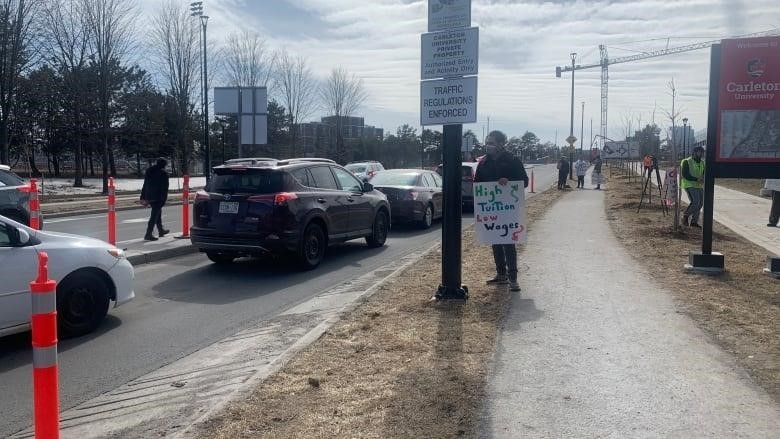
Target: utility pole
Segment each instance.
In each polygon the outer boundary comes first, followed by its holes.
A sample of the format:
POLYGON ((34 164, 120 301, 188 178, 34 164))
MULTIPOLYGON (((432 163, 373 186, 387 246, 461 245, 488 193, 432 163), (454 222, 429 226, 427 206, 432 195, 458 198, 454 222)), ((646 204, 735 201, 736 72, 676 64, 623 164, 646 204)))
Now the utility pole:
POLYGON ((585 103, 586 102, 582 101, 581 120, 581 127, 580 148, 582 154, 584 143, 584 109, 585 103))
POLYGON ((208 81, 207 58, 207 44, 206 40, 207 24, 209 16, 203 14, 203 8, 202 1, 191 2, 190 8, 192 17, 198 16, 201 25, 202 41, 202 103, 204 135, 203 139, 204 155, 204 159, 203 163, 206 182, 208 183, 210 179, 210 155, 208 101, 208 81))
MULTIPOLYGON (((570 55, 572 63, 571 97, 570 118, 570 130, 569 139, 573 139, 574 105, 574 84, 575 62, 577 54, 576 52, 572 52, 570 55)), ((572 179, 574 178, 573 174, 574 142, 569 142, 569 160, 570 174, 569 178, 572 179)))

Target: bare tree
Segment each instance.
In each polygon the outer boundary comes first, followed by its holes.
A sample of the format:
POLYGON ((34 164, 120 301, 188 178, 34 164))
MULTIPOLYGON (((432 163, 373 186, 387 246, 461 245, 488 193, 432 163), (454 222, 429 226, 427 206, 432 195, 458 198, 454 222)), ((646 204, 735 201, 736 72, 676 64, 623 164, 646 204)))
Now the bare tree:
POLYGON ((0 0, 0 163, 10 164, 10 150, 9 127, 15 107, 17 88, 21 73, 29 64, 31 58, 29 53, 32 30, 32 23, 35 11, 40 2, 35 0, 0 0))
POLYGON ((110 132, 111 126, 109 110, 109 106, 118 88, 115 78, 116 73, 115 69, 130 49, 134 30, 134 21, 136 17, 136 5, 134 0, 83 0, 83 12, 86 16, 86 21, 89 28, 89 40, 92 59, 97 68, 98 74, 98 92, 103 148, 103 194, 108 192, 109 161, 111 161, 112 174, 116 173, 113 163, 113 152, 110 146, 110 132))
POLYGON ((335 155, 338 160, 343 161, 345 154, 343 126, 345 118, 353 114, 364 103, 368 96, 363 83, 362 79, 354 74, 349 75, 345 69, 340 67, 333 69, 330 75, 320 89, 320 93, 323 104, 331 116, 335 116, 336 122, 336 148, 335 155))
MULTIPOLYGON (((669 94, 672 98, 672 102, 671 111, 663 111, 666 116, 671 120, 671 139, 672 149, 671 156, 672 168, 676 170, 679 163, 677 144, 675 131, 676 121, 682 111, 675 111, 676 103, 676 88, 673 78, 667 85, 670 91, 669 94)), ((675 211, 673 219, 673 227, 675 231, 679 231, 680 227, 680 215, 681 189, 678 184, 678 190, 675 196, 675 211)))
POLYGON ((275 83, 281 99, 289 114, 288 123, 291 145, 290 155, 295 158, 299 127, 302 121, 310 116, 316 107, 316 94, 317 84, 311 69, 307 64, 305 58, 292 56, 286 51, 282 51, 278 57, 275 83))
POLYGON ((164 0, 161 5, 158 15, 154 18, 151 39, 158 63, 158 69, 161 76, 165 78, 167 93, 171 97, 177 116, 175 132, 177 149, 180 154, 180 170, 186 173, 188 169, 190 124, 193 107, 192 103, 194 92, 198 91, 199 61, 199 23, 191 18, 185 4, 172 0, 164 0))
POLYGON ((228 38, 223 57, 224 68, 228 83, 232 86, 247 87, 268 86, 274 72, 274 66, 277 55, 269 50, 265 41, 258 34, 248 31, 240 33, 233 33, 228 38))
POLYGON ((74 146, 74 187, 83 187, 83 137, 78 132, 81 128, 81 111, 85 88, 81 73, 86 66, 89 53, 89 29, 82 3, 68 0, 49 0, 42 10, 43 22, 46 33, 43 39, 46 56, 56 65, 65 78, 70 96, 71 106, 72 135, 76 142, 74 146))

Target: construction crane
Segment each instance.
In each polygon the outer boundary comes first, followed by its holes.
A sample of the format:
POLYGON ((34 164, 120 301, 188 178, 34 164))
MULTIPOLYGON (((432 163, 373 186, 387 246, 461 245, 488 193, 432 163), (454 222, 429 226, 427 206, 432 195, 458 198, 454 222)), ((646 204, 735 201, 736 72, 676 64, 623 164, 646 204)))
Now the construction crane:
MULTIPOLYGON (((600 55, 600 62, 592 64, 556 67, 556 77, 560 78, 563 72, 601 67, 601 118, 600 137, 602 142, 607 136, 608 106, 608 66, 615 64, 624 63, 679 53, 693 51, 710 47, 714 44, 721 43, 720 39, 693 44, 642 53, 628 56, 610 59, 608 55, 607 47, 603 44, 599 45, 600 55)), ((737 36, 733 38, 755 37, 777 35, 780 33, 780 28, 775 28, 767 31, 737 36)))

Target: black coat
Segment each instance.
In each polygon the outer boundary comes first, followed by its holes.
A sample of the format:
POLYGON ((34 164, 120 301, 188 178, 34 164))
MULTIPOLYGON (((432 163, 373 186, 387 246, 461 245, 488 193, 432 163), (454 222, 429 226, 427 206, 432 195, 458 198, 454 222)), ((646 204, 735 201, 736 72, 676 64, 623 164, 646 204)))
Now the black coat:
POLYGON ((477 167, 474 180, 476 182, 486 182, 497 181, 501 178, 506 178, 511 181, 524 181, 524 186, 527 187, 529 182, 529 178, 520 159, 506 151, 501 151, 494 159, 489 155, 485 155, 480 161, 477 167))
POLYGON ((570 170, 570 165, 568 161, 563 160, 559 162, 558 167, 558 171, 559 177, 565 176, 569 174, 570 170))
POLYGON ((168 175, 164 168, 155 165, 147 169, 145 176, 140 198, 148 202, 157 202, 166 203, 168 195, 169 179, 168 175))

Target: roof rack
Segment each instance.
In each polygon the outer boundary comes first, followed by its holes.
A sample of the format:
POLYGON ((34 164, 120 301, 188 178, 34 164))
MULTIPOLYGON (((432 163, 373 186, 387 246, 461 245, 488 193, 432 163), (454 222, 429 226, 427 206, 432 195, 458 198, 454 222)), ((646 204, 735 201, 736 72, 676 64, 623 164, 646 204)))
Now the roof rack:
POLYGON ((0 170, 9 171, 11 170, 10 166, 6 165, 0 164, 0 170))
POLYGON ((379 161, 375 160, 361 160, 357 161, 353 161, 346 164, 366 163, 380 163, 379 161))
POLYGON ((285 165, 298 163, 315 162, 328 163, 335 164, 336 162, 330 159, 322 158, 293 158, 291 159, 281 160, 275 163, 276 165, 281 166, 285 165))

